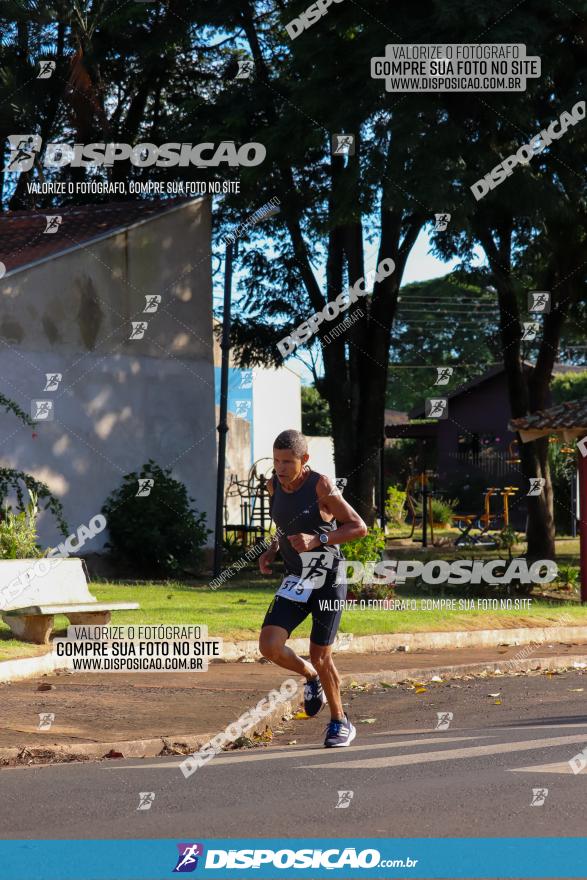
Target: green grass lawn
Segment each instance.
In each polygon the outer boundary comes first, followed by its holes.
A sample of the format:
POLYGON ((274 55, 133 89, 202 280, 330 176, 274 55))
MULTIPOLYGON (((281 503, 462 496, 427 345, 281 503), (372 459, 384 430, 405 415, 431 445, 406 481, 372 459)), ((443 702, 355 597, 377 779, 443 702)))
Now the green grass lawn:
MULTIPOLYGON (((163 584, 140 582, 132 585, 103 582, 95 582, 90 585, 91 591, 99 601, 137 601, 141 607, 139 611, 113 613, 114 624, 134 624, 185 623, 206 625, 210 635, 233 640, 256 639, 266 610, 278 583, 277 576, 268 581, 256 571, 234 577, 227 585, 215 591, 206 587, 206 579, 189 585, 171 582, 163 584)), ((560 622, 569 625, 587 624, 587 608, 572 602, 554 605, 533 599, 529 610, 521 611, 513 609, 453 611, 449 610, 419 611, 396 611, 372 609, 344 611, 340 631, 359 635, 405 632, 464 630, 554 625, 560 622)), ((46 649, 11 639, 8 628, 0 621, 0 660, 43 653, 46 649)), ((312 623, 308 619, 296 631, 296 635, 307 638, 312 623)), ((68 622, 65 617, 56 617, 56 631, 62 634, 68 622)), ((406 593, 405 597, 423 598, 422 593, 406 593)), ((446 590, 446 598, 459 598, 458 594, 446 590)))

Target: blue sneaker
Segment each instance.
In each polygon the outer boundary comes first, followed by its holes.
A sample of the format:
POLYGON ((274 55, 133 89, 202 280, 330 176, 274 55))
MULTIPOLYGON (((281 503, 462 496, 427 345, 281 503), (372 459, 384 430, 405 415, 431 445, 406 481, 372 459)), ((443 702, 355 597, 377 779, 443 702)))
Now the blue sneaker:
POLYGON ((323 690, 319 677, 317 676, 307 681, 304 687, 304 710, 307 716, 312 717, 318 714, 326 701, 326 697, 323 690))
POLYGON ((344 747, 349 746, 356 736, 356 730, 354 726, 350 721, 347 714, 345 712, 345 720, 331 720, 326 727, 326 737, 324 743, 325 748, 340 747, 344 747))

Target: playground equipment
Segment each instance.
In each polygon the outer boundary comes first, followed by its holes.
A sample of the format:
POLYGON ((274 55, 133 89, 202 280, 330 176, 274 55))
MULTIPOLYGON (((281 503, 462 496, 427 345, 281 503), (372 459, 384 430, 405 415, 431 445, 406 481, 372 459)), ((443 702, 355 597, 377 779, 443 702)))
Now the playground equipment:
MULTIPOLYGON (((493 486, 485 489, 483 496, 483 508, 481 512, 465 513, 459 512, 452 514, 451 523, 461 532, 454 542, 455 546, 472 545, 483 547, 498 547, 497 533, 510 524, 510 499, 519 491, 519 487, 513 486, 497 487, 493 486), (493 499, 502 499, 502 510, 492 509, 495 505, 493 499)), ((442 497, 442 492, 430 490, 430 482, 434 472, 429 471, 410 476, 406 484, 406 503, 411 519, 411 530, 409 534, 401 537, 420 542, 426 548, 429 528, 432 541, 434 541, 434 530, 432 501, 434 497, 442 497), (422 538, 413 538, 417 528, 422 528, 422 538), (417 502, 416 495, 420 495, 421 503, 417 502)))
POLYGON ((483 512, 469 514, 457 513, 452 516, 452 523, 460 530, 460 535, 454 542, 456 547, 469 543, 478 546, 488 546, 493 547, 497 546, 497 540, 493 537, 489 533, 497 518, 497 514, 491 512, 491 498, 500 491, 498 487, 490 487, 485 490, 483 512), (475 530, 479 534, 472 534, 475 530))
POLYGON ((497 532, 509 526, 510 519, 509 500, 519 491, 519 487, 511 486, 506 486, 501 489, 497 487, 488 487, 484 493, 484 503, 483 514, 454 514, 453 522, 462 534, 455 540, 455 546, 469 543, 478 546, 494 547, 498 545, 497 532), (491 511, 492 498, 498 495, 502 498, 502 513, 491 511))
POLYGON ((509 498, 519 491, 519 487, 507 486, 502 490, 501 490, 500 494, 503 499, 503 527, 506 528, 509 526, 509 498))
POLYGON ((239 480, 235 474, 231 474, 224 496, 224 517, 226 524, 224 528, 225 537, 232 534, 245 546, 252 545, 264 537, 270 526, 271 518, 269 512, 269 499, 267 484, 273 473, 273 460, 269 458, 264 458, 256 461, 251 467, 247 476, 246 480, 239 480), (240 497, 240 523, 228 523, 228 506, 229 498, 240 497))

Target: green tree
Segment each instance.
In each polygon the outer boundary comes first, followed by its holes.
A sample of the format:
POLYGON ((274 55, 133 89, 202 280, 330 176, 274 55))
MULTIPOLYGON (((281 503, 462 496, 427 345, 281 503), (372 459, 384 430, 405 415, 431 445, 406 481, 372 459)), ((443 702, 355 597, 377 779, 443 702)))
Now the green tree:
POLYGON ((326 401, 322 398, 317 389, 311 386, 302 386, 301 390, 302 410, 302 432, 310 436, 330 436, 332 429, 330 418, 328 405, 326 401))
POLYGON ((500 359, 497 313, 495 295, 469 278, 460 278, 457 272, 440 278, 406 285, 401 288, 391 344, 391 359, 386 404, 388 408, 404 411, 423 405, 423 401, 441 388, 434 385, 438 367, 452 367, 453 373, 446 385, 441 386, 443 394, 448 393, 481 373, 500 359))
POLYGON ((584 399, 587 395, 587 372, 578 368, 576 372, 570 372, 554 376, 552 383, 552 397, 555 404, 562 403, 568 401, 584 399))
MULTIPOLYGON (((465 102, 456 95, 442 95, 442 117, 438 132, 438 147, 447 155, 447 170, 461 199, 450 234, 435 235, 436 252, 447 258, 459 255, 469 266, 476 248, 481 247, 486 255, 487 282, 497 290, 501 355, 507 376, 511 417, 515 418, 546 407, 554 364, 568 326, 570 341, 574 343, 577 319, 585 303, 584 255, 587 225, 584 169, 587 162, 587 143, 581 121, 525 164, 517 166, 510 177, 477 201, 469 188, 580 101, 584 94, 586 57, 584 49, 585 30, 576 31, 577 10, 555 9, 549 2, 540 2, 522 15, 519 9, 499 17, 506 5, 492 7, 491 41, 501 43, 522 42, 541 57, 543 76, 528 81, 526 91, 497 93, 465 102), (528 293, 534 289, 551 292, 550 313, 535 317, 528 311, 528 293), (535 320, 541 325, 535 341, 525 338, 524 324, 535 320), (534 363, 532 371, 524 370, 524 360, 534 363)), ((541 495, 528 498, 527 544, 529 558, 553 558, 555 553, 552 487, 548 463, 547 438, 520 445, 521 469, 526 478, 541 477, 546 481, 541 495)), ((451 42, 467 41, 473 19, 476 26, 487 20, 480 3, 465 4, 475 18, 455 16, 455 7, 447 8, 437 40, 444 41, 451 32, 451 42)), ((579 5, 584 12, 587 6, 584 0, 579 5)))
MULTIPOLYGON (((44 482, 38 480, 28 473, 12 468, 0 467, 0 507, 6 508, 10 498, 15 497, 18 511, 23 514, 18 521, 26 524, 29 520, 30 509, 30 499, 34 498, 35 515, 33 520, 35 524, 39 501, 46 502, 43 509, 50 511, 54 517, 61 535, 67 536, 69 532, 68 526, 65 520, 61 503, 44 482), (27 493, 25 498, 25 489, 27 493)), ((15 417, 25 427, 34 428, 37 424, 11 399, 0 393, 0 408, 15 417)), ((15 522, 13 515, 10 522, 15 522)))

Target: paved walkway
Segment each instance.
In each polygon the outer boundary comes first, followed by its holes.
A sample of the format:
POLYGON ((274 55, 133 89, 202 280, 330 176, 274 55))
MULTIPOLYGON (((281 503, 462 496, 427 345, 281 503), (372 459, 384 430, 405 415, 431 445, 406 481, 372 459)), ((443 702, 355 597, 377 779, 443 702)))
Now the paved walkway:
MULTIPOLYGON (((191 736, 218 732, 253 705, 291 674, 270 663, 256 662, 212 663, 206 673, 78 674, 59 674, 18 682, 0 684, 1 717, 0 722, 0 747, 47 746, 88 743, 105 743, 161 737, 180 739, 182 735, 191 736), (55 717, 49 730, 39 730, 39 713, 53 713, 55 717), (53 686, 50 690, 38 690, 47 683, 53 686)), ((356 677, 372 675, 375 681, 385 678, 385 672, 414 669, 435 670, 454 665, 514 660, 521 658, 568 656, 571 667, 575 657, 587 655, 587 645, 555 645, 534 646, 388 653, 369 655, 336 655, 336 663, 346 685, 356 677)))

